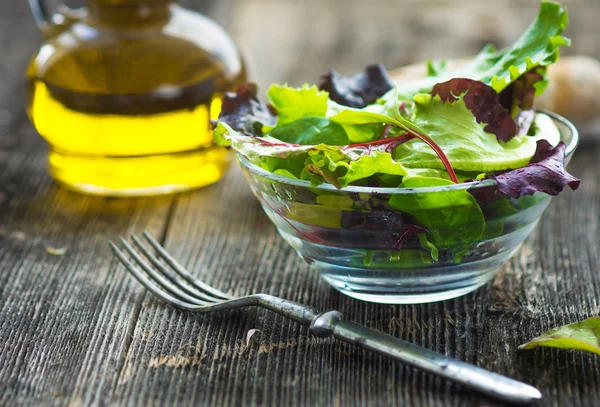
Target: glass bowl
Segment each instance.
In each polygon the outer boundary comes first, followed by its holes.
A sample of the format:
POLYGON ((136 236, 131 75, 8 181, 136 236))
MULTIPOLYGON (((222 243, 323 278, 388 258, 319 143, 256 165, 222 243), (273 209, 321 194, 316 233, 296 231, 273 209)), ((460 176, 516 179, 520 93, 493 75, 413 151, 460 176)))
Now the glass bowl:
MULTIPOLYGON (((448 199, 452 196, 462 199, 468 194, 476 196, 495 184, 494 180, 445 186, 409 189, 395 188, 349 187, 338 189, 328 183, 312 187, 309 182, 290 178, 265 171, 238 154, 238 161, 253 192, 281 235, 310 266, 330 285, 344 294, 365 301, 393 304, 412 304, 439 301, 461 296, 478 288, 494 277, 501 267, 519 248, 537 224, 551 197, 543 192, 517 199, 505 198, 479 206, 486 222, 483 230, 480 223, 458 222, 458 226, 437 228, 424 234, 408 226, 415 223, 408 214, 391 208, 388 202, 392 199, 410 203, 413 199, 448 199)), ((578 132, 570 122, 554 114, 548 113, 556 125, 566 146, 566 163, 571 158, 578 142, 578 132)), ((452 216, 465 207, 453 209, 450 204, 447 216, 452 216)))

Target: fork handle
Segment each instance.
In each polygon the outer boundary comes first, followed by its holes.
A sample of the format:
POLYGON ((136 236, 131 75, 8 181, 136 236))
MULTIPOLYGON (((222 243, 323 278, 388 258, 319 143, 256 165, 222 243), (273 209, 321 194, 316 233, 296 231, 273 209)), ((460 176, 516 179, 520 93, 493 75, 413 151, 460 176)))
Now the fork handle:
POLYGON ((542 395, 536 388, 520 382, 475 366, 448 357, 430 350, 350 321, 344 321, 342 314, 337 311, 329 311, 319 315, 313 321, 310 327, 311 332, 316 336, 324 337, 333 335, 337 339, 353 344, 362 348, 399 361, 414 367, 442 377, 496 398, 514 403, 528 403, 541 399, 542 395))

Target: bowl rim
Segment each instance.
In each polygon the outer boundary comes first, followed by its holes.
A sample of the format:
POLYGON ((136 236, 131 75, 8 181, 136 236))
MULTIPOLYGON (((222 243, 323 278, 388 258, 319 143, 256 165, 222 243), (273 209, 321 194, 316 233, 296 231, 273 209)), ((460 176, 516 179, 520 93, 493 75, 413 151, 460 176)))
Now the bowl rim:
MULTIPOLYGON (((292 186, 342 193, 346 192, 351 193, 386 194, 404 194, 434 192, 456 191, 477 188, 481 188, 496 185, 496 181, 492 179, 440 186, 414 188, 350 186, 341 188, 337 188, 331 184, 325 183, 318 185, 311 185, 310 181, 296 179, 273 173, 259 167, 251 162, 244 156, 238 152, 236 153, 237 159, 241 166, 247 168, 252 172, 267 179, 292 186)), ((547 114, 553 121, 561 124, 566 127, 571 134, 571 141, 566 145, 565 158, 569 158, 573 154, 577 147, 579 142, 579 134, 577 129, 570 121, 555 113, 543 110, 536 110, 537 113, 547 114)))

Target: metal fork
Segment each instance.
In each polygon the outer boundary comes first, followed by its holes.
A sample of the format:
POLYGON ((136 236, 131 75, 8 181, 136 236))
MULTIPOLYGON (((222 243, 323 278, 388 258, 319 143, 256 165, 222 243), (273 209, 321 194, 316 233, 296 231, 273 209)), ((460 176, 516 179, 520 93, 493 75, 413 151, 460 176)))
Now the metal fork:
POLYGON ((133 244, 120 237, 124 251, 112 242, 109 242, 115 254, 132 275, 153 294, 170 304, 185 311, 204 313, 229 310, 251 306, 258 306, 273 311, 307 327, 312 334, 318 337, 333 336, 338 339, 442 377, 501 400, 515 403, 527 403, 541 399, 542 395, 536 388, 509 378, 451 358, 397 338, 344 319, 341 313, 335 310, 320 313, 314 308, 266 294, 256 294, 236 298, 218 290, 195 278, 171 256, 148 232, 143 232, 146 243, 134 235, 131 238, 133 244))

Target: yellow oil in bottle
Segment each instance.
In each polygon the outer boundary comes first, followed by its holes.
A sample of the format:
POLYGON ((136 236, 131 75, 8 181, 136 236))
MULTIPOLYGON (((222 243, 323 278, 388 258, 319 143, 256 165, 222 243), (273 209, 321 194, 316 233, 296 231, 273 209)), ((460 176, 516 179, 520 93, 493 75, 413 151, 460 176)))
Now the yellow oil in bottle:
POLYGON ((222 31, 208 19, 178 7, 165 0, 114 0, 110 9, 103 6, 104 0, 91 0, 90 13, 83 18, 69 21, 50 35, 28 69, 29 93, 28 112, 36 128, 49 144, 49 171, 56 180, 73 189, 87 193, 118 196, 160 194, 200 187, 219 181, 232 157, 226 149, 214 146, 210 118, 217 118, 220 108, 220 96, 245 80, 244 70, 235 47, 222 31), (149 7, 140 21, 138 9, 131 5, 149 7))

